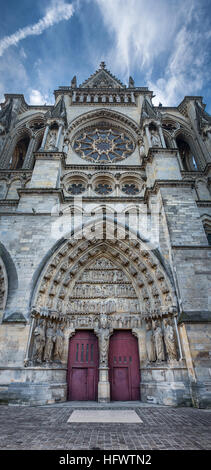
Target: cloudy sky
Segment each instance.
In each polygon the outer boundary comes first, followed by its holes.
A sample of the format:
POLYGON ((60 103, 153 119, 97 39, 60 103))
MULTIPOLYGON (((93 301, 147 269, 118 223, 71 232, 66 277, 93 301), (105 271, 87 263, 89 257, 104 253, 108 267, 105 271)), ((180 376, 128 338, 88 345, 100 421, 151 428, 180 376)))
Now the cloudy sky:
POLYGON ((99 66, 100 62, 104 60, 108 69, 127 85, 130 74, 135 80, 136 86, 148 86, 155 93, 154 104, 161 103, 168 106, 177 106, 185 95, 199 95, 204 97, 204 101, 207 105, 206 110, 211 113, 210 67, 211 61, 211 0, 35 0, 0 0, 1 11, 0 22, 0 101, 4 101, 4 93, 23 93, 28 104, 36 104, 53 103, 53 90, 62 85, 68 86, 75 73, 79 84, 89 77, 99 66))

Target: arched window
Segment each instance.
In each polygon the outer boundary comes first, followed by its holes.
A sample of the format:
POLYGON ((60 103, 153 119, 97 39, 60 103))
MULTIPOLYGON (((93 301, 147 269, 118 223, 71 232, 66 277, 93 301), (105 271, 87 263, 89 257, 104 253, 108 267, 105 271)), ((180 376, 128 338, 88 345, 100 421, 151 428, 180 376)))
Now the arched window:
POLYGON ((27 151, 29 143, 30 140, 28 136, 24 136, 26 137, 21 138, 17 143, 14 150, 11 163, 10 164, 10 169, 15 169, 17 170, 22 168, 27 151))
POLYGON ((180 136, 176 138, 176 141, 179 152, 182 162, 183 166, 185 171, 197 171, 198 169, 195 156, 188 142, 181 137, 180 136))
POLYGON ((202 216, 202 220, 204 228, 205 233, 207 238, 208 244, 209 245, 211 246, 211 218, 206 216, 202 216))

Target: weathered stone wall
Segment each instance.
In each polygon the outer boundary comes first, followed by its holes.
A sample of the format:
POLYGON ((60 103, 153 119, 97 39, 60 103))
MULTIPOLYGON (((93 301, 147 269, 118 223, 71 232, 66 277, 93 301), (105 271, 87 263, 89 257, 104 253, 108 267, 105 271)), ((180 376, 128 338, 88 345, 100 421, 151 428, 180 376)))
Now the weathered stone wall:
POLYGON ((1 366, 16 367, 23 366, 23 362, 25 357, 25 353, 28 339, 29 331, 29 325, 24 324, 19 324, 15 322, 12 322, 8 324, 0 324, 0 362, 1 366))

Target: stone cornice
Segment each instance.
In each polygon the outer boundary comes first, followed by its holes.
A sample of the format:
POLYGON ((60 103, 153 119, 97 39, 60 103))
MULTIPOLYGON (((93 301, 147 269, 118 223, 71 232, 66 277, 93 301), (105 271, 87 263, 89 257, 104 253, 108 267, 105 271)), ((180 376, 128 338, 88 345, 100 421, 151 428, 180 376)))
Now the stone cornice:
POLYGON ((156 180, 154 183, 153 187, 149 188, 146 189, 145 197, 146 201, 152 194, 157 194, 157 192, 161 189, 159 188, 168 187, 188 187, 188 186, 192 188, 194 187, 194 182, 191 180, 156 180))
POLYGON ((17 170, 5 169, 1 168, 3 169, 0 169, 0 176, 5 174, 16 175, 22 175, 26 173, 27 174, 31 174, 33 170, 29 169, 23 169, 17 170))
POLYGON ((117 106, 126 107, 135 107, 138 105, 135 103, 121 103, 123 102, 117 103, 114 102, 110 103, 104 103, 100 102, 96 103, 90 102, 91 103, 83 102, 73 102, 71 106, 82 106, 93 107, 93 105, 98 107, 101 106, 102 108, 102 104, 106 107, 119 107, 117 106))
POLYGON ((69 164, 65 163, 65 170, 75 170, 96 171, 112 171, 110 170, 119 171, 135 171, 137 172, 144 171, 144 167, 141 165, 125 165, 127 164, 121 165, 112 163, 107 165, 101 164, 96 165, 92 164, 87 165, 81 164, 69 164))
POLYGON ((1 200, 0 201, 0 206, 5 206, 9 205, 13 206, 17 206, 19 202, 19 199, 3 199, 1 200))
POLYGON ((63 161, 63 164, 65 161, 65 154, 62 152, 54 151, 56 152, 48 151, 50 152, 45 151, 43 152, 38 152, 34 153, 35 159, 38 160, 59 160, 63 161))
MULTIPOLYGON (((122 203, 126 202, 139 203, 144 201, 144 197, 132 196, 112 196, 97 196, 99 195, 91 196, 83 196, 81 193, 82 200, 85 202, 92 202, 93 204, 93 200, 96 204, 99 202, 104 202, 108 204, 108 203, 115 202, 122 203)), ((70 201, 71 202, 75 200, 76 194, 75 198, 74 196, 64 196, 64 201, 66 202, 70 201)))
POLYGON ((5 103, 0 103, 1 104, 6 104, 6 101, 10 99, 17 99, 21 100, 22 104, 25 109, 25 110, 32 109, 39 109, 48 111, 48 110, 53 108, 55 106, 51 105, 30 105, 26 103, 25 98, 23 94, 4 94, 5 98, 5 103))
POLYGON ((199 201, 200 200, 196 201, 196 203, 198 207, 211 207, 211 200, 199 201))
POLYGON ((202 100, 203 102, 203 97, 201 96, 185 96, 181 103, 179 104, 177 108, 181 113, 182 115, 185 111, 186 113, 186 108, 187 104, 191 101, 196 101, 196 100, 201 102, 201 105, 205 107, 205 105, 203 105, 202 100))
MULTIPOLYGON (((0 215, 1 217, 6 215, 7 216, 30 216, 34 217, 38 216, 53 217, 55 216, 50 212, 41 212, 37 211, 36 213, 31 212, 17 211, 12 212, 6 211, 2 211, 4 212, 0 212, 0 215)), ((56 216, 55 217, 59 217, 57 216, 56 216)))
POLYGON ((178 323, 204 323, 211 322, 211 311, 184 311, 182 312, 181 312, 178 319, 178 323))
POLYGON ((209 245, 172 245, 171 248, 177 250, 194 250, 192 249, 197 250, 211 250, 211 246, 209 245))
MULTIPOLYGON (((73 92, 75 92, 81 94, 88 94, 93 93, 101 95, 116 93, 127 94, 134 93, 134 96, 139 96, 140 94, 152 96, 153 92, 151 91, 146 87, 123 88, 119 87, 110 88, 106 87, 99 88, 91 87, 86 87, 82 88, 78 87, 77 88, 73 88, 69 86, 62 86, 58 88, 60 89, 54 90, 55 99, 56 97, 62 94, 66 94, 72 96, 73 92)), ((81 103, 76 103, 79 104, 81 103)))
POLYGON ((17 189, 19 196, 32 194, 37 196, 38 195, 49 195, 54 194, 58 195, 61 201, 64 202, 64 197, 63 190, 59 188, 60 189, 46 188, 19 188, 21 189, 17 189))

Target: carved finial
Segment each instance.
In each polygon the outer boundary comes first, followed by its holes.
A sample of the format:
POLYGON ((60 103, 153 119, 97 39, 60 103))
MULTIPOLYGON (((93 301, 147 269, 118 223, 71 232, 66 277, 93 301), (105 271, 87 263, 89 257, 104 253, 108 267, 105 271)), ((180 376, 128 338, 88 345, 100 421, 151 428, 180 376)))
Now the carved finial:
POLYGON ((132 88, 133 88, 135 83, 133 78, 130 76, 129 79, 129 87, 132 88))
POLYGON ((100 68, 103 69, 105 69, 106 64, 105 63, 103 60, 100 64, 100 68))
POLYGON ((71 81, 71 87, 73 88, 77 88, 77 81, 76 76, 74 76, 71 81))

